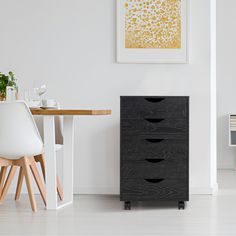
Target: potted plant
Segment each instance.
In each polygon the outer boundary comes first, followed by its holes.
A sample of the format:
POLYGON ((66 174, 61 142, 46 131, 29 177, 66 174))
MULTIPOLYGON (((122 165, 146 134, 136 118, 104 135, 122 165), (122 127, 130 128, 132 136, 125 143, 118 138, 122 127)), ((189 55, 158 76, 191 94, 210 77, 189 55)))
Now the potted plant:
POLYGON ((10 71, 10 72, 7 73, 9 74, 2 74, 4 73, 0 72, 0 101, 2 101, 6 100, 6 90, 8 86, 11 87, 11 88, 16 90, 17 93, 18 91, 17 82, 17 78, 16 80, 14 73, 10 71))

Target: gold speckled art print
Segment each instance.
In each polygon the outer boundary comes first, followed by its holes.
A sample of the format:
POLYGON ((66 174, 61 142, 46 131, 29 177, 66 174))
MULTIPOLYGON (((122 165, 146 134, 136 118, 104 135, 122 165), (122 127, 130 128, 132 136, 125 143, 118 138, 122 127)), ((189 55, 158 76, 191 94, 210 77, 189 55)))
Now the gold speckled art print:
POLYGON ((142 48, 149 49, 147 48, 170 49, 177 49, 181 48, 181 0, 125 0, 125 48, 142 48))

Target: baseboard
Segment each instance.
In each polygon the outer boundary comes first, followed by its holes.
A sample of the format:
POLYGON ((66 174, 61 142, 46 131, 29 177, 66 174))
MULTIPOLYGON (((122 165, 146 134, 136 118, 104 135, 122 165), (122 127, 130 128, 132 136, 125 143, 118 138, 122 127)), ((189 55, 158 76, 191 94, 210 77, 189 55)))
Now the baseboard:
MULTIPOLYGON (((74 194, 95 194, 114 195, 119 195, 120 192, 118 188, 114 188, 110 187, 111 188, 103 187, 99 188, 79 187, 75 187, 74 190, 74 194)), ((190 186, 190 194, 193 195, 211 195, 217 193, 218 189, 218 185, 217 183, 212 187, 193 187, 191 188, 190 186)))
POLYGON ((190 195, 212 195, 217 193, 218 191, 218 185, 216 182, 215 185, 212 187, 190 187, 190 195))
POLYGON ((94 187, 96 188, 92 187, 74 187, 74 194, 96 194, 113 195, 119 195, 120 193, 120 192, 119 188, 111 187, 94 187))
MULTIPOLYGON (((118 195, 120 193, 119 188, 107 187, 74 187, 74 191, 73 189, 74 194, 96 194, 113 195, 118 195)), ((14 194, 15 192, 15 186, 10 186, 8 193, 10 194, 14 194)), ((25 186, 23 186, 22 191, 22 193, 27 193, 27 190, 25 186)), ((34 191, 34 193, 37 194, 40 192, 38 190, 35 186, 34 191)))
MULTIPOLYGON (((111 187, 74 187, 74 194, 92 194, 111 195, 119 195, 120 193, 120 192, 119 188, 111 187)), ((190 194, 193 195, 211 195, 217 193, 218 189, 218 185, 217 183, 212 187, 190 187, 190 194)), ((15 189, 14 188, 10 188, 9 191, 9 193, 14 193, 15 191, 15 189)), ((22 190, 22 193, 27 193, 26 189, 24 187, 22 190)), ((35 193, 38 193, 38 190, 35 189, 35 193)))
POLYGON ((224 170, 235 170, 236 168, 235 166, 221 166, 223 167, 219 167, 217 170, 217 171, 224 170))

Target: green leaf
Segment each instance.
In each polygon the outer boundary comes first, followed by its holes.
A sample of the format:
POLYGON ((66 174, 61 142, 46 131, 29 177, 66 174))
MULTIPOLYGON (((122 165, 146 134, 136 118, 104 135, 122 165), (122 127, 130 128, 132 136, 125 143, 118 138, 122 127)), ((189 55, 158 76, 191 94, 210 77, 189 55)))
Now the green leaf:
POLYGON ((16 79, 14 74, 11 70, 10 72, 9 70, 8 75, 6 75, 1 72, 0 73, 0 96, 6 97, 6 89, 7 85, 14 87, 18 92, 17 79, 16 79))

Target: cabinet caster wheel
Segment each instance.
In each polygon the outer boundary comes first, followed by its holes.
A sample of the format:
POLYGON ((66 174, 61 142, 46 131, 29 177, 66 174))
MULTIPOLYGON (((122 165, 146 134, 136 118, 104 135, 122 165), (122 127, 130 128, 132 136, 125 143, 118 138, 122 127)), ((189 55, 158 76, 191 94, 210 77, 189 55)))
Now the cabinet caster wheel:
POLYGON ((124 203, 124 209, 127 210, 131 210, 131 202, 127 201, 124 203))
POLYGON ((179 201, 178 204, 178 209, 183 209, 184 211, 185 207, 185 202, 183 201, 179 201))

